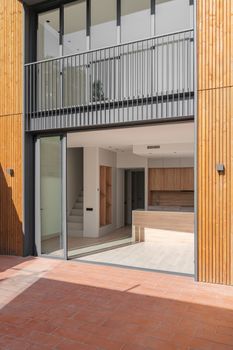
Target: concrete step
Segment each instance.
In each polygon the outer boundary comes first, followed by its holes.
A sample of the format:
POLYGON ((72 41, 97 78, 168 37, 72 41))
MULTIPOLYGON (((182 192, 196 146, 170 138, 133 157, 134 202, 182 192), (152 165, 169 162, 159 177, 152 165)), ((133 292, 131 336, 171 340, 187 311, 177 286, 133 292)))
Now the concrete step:
POLYGON ((80 202, 76 202, 74 206, 74 209, 83 209, 83 203, 82 202, 78 203, 80 202))
POLYGON ((78 222, 82 223, 83 221, 83 216, 81 215, 70 215, 68 218, 68 223, 71 222, 78 222))
POLYGON ((71 214, 72 216, 75 215, 79 215, 83 216, 83 209, 72 209, 71 212, 70 216, 71 214))
POLYGON ((77 222, 68 222, 68 232, 71 228, 71 230, 83 230, 83 223, 77 222))

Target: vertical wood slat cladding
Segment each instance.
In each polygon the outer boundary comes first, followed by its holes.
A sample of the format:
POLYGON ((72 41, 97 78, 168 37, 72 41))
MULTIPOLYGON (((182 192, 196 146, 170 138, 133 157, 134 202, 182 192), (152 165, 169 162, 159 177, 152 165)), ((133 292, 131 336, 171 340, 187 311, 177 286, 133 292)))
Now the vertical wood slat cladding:
POLYGON ((22 216, 22 99, 22 73, 23 41, 22 20, 23 12, 22 3, 17 0, 0 0, 0 254, 22 255, 23 249, 22 216), (9 168, 13 168, 14 174, 12 177, 5 171, 9 168))
POLYGON ((227 284, 233 284, 233 238, 232 234, 233 230, 233 138, 233 89, 232 85, 233 77, 233 47, 232 43, 233 37, 233 0, 197 0, 197 9, 198 83, 198 198, 198 277, 199 281, 227 284), (226 172, 221 176, 216 170, 217 163, 224 163, 226 172))

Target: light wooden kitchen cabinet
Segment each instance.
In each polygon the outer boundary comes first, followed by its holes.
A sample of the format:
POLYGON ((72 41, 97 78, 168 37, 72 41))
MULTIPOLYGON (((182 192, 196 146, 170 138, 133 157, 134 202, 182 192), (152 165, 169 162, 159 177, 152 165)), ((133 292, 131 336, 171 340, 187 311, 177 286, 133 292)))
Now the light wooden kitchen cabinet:
POLYGON ((192 191, 194 191, 194 169, 192 168, 183 168, 181 174, 181 190, 192 191))
POLYGON ((193 168, 151 168, 149 171, 149 190, 152 191, 184 191, 182 190, 193 191, 194 189, 194 172, 193 168))

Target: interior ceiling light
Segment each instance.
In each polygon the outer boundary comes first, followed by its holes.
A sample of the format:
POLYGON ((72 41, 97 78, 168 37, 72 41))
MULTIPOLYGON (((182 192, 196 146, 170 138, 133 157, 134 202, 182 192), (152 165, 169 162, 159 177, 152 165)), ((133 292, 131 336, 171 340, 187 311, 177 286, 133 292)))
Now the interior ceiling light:
POLYGON ((156 149, 160 149, 160 145, 150 145, 148 146, 147 147, 148 150, 156 149))

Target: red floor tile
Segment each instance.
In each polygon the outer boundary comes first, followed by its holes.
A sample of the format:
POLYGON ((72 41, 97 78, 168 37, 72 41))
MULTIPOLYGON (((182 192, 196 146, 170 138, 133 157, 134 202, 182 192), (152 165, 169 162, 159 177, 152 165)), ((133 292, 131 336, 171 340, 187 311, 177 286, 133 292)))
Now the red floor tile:
POLYGON ((19 349, 45 350, 49 349, 102 350, 224 350, 233 350, 233 288, 229 287, 197 283, 191 278, 158 273, 104 266, 92 265, 37 258, 27 258, 0 257, 0 349, 19 349))

